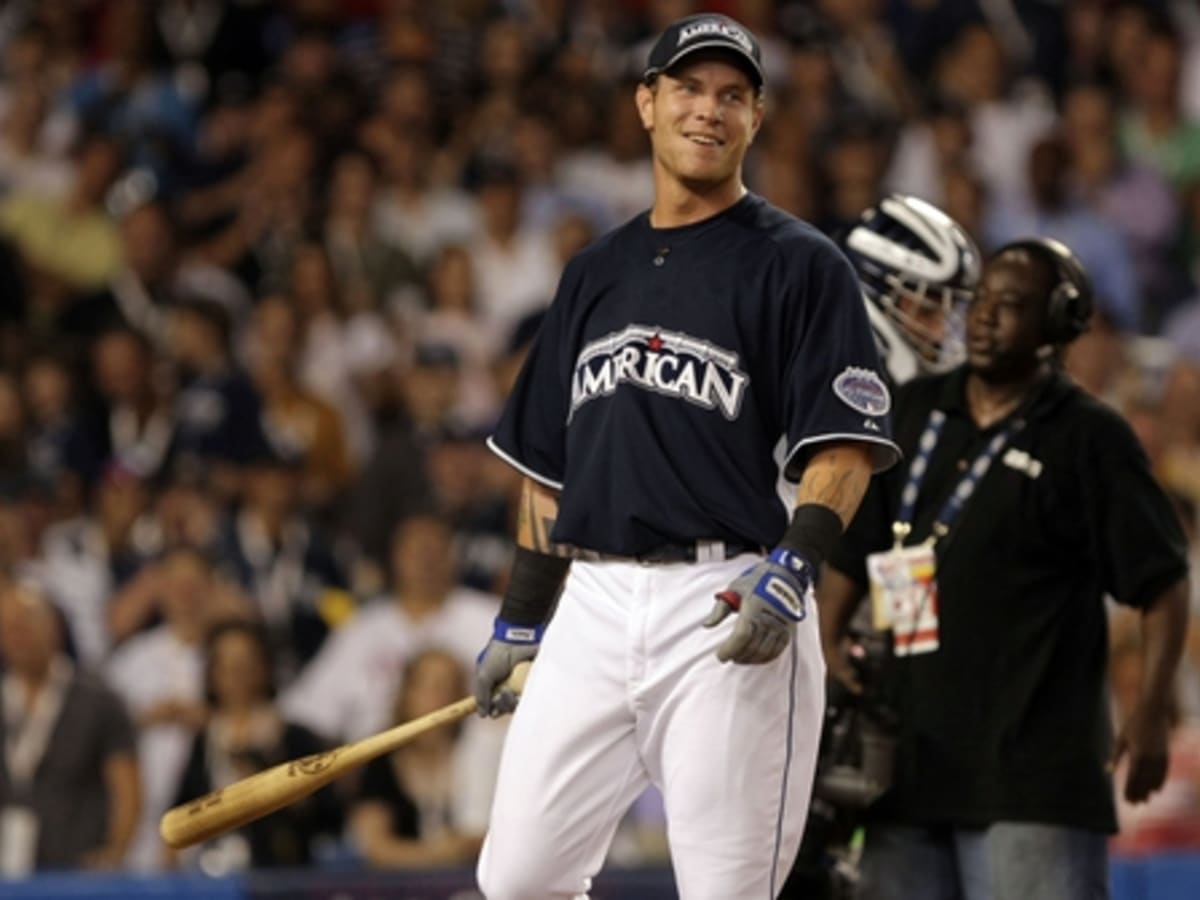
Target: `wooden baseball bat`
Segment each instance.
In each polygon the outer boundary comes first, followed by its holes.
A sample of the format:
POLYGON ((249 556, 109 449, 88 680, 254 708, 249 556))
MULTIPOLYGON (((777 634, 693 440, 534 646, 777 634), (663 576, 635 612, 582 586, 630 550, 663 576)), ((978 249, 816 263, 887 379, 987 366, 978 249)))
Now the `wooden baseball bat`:
MULTIPOLYGON (((407 742, 436 727, 459 720, 475 712, 477 705, 475 696, 469 696, 418 718, 362 739, 321 753, 287 761, 167 811, 160 820, 160 835, 168 846, 180 849, 242 826, 298 801, 374 758, 393 751, 407 742)), ((505 684, 519 694, 523 689, 531 663, 523 662, 517 665, 505 684)))

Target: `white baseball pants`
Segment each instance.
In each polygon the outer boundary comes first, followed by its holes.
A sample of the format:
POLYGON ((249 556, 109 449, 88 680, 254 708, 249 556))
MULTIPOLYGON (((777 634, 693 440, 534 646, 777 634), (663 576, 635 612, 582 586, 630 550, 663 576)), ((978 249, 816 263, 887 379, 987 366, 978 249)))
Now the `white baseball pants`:
POLYGON ((507 735, 487 839, 478 864, 479 886, 488 900, 543 900, 585 897, 623 814, 651 781, 661 790, 665 801, 671 856, 681 900, 772 900, 785 882, 803 834, 816 762, 825 695, 824 672, 815 606, 810 593, 807 618, 798 624, 795 642, 778 659, 761 667, 719 663, 714 652, 733 627, 735 615, 711 630, 700 627, 718 591, 758 558, 746 555, 731 560, 689 564, 573 563, 555 617, 548 630, 507 735))

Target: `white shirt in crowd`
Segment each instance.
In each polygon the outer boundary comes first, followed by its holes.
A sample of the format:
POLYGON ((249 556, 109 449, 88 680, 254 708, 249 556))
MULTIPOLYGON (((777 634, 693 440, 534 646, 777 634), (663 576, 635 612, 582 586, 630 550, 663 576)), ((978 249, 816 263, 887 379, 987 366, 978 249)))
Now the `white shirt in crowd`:
MULTIPOLYGON (((114 651, 107 672, 110 684, 125 703, 135 721, 151 707, 168 700, 198 704, 204 697, 204 665, 201 645, 182 643, 165 624, 131 638, 114 651)), ((160 868, 163 860, 163 847, 158 831, 158 821, 174 800, 194 735, 187 727, 175 724, 161 724, 139 728, 137 751, 142 781, 143 799, 142 813, 127 862, 134 871, 147 872, 160 868)))
POLYGON ((285 692, 281 700, 285 716, 333 740, 346 741, 360 739, 391 725, 392 708, 404 666, 420 651, 431 648, 442 649, 459 658, 468 671, 473 670, 475 659, 489 638, 499 602, 494 597, 465 588, 456 588, 450 593, 441 609, 415 622, 396 601, 382 598, 371 603, 329 637, 321 650, 285 692))
POLYGON ((548 232, 522 228, 506 246, 485 235, 479 237, 468 246, 477 285, 478 313, 485 326, 496 334, 508 335, 527 314, 548 306, 554 294, 562 269, 548 232))

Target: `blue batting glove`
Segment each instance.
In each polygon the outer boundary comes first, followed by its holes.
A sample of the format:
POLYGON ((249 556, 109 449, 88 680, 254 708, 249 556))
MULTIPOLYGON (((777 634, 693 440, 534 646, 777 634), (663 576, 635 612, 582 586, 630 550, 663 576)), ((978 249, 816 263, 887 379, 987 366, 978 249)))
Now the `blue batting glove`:
POLYGON ((776 548, 765 558, 739 575, 726 590, 717 594, 714 608, 702 625, 707 628, 714 627, 735 611, 739 614, 734 630, 718 649, 717 655, 721 661, 748 664, 763 664, 775 659, 786 647, 798 622, 807 617, 806 602, 813 580, 812 566, 800 555, 783 548, 776 548))
POLYGON ((478 656, 474 676, 474 691, 477 703, 477 711, 481 716, 494 718, 513 712, 517 704, 518 696, 511 688, 501 687, 519 662, 534 659, 539 649, 545 625, 521 626, 509 623, 497 617, 492 638, 478 656))

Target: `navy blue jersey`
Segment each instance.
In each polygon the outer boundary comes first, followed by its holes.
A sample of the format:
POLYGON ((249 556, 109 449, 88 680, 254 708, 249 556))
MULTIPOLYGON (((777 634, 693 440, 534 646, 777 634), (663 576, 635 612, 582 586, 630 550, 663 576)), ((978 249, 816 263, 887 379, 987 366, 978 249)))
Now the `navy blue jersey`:
POLYGON ((586 248, 566 265, 556 296, 489 444, 528 477, 560 491, 554 541, 607 553, 637 556, 663 545, 709 539, 773 547, 786 527, 787 510, 777 488, 780 472, 795 481, 813 447, 827 441, 860 440, 875 444, 881 469, 897 458, 887 422, 890 404, 854 271, 835 245, 813 228, 751 194, 702 223, 656 230, 645 213, 586 248))

